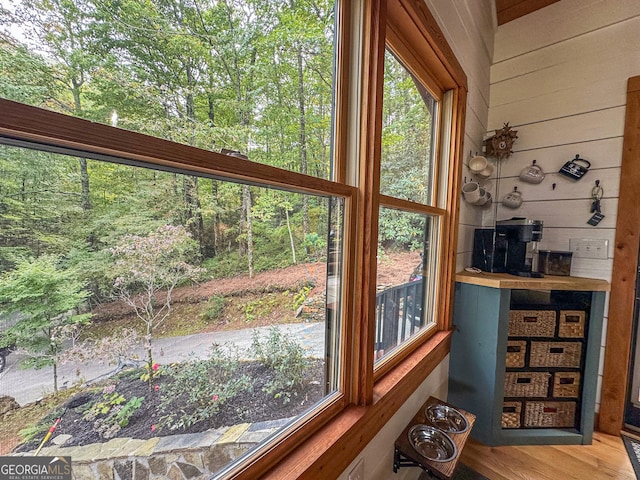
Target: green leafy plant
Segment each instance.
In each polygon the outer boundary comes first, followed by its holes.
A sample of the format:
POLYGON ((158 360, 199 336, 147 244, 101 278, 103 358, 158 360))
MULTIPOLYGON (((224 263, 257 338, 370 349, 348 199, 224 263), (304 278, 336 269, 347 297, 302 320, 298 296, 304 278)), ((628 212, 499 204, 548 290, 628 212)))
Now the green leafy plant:
POLYGON ((293 296, 294 304, 293 306, 295 310, 301 306, 307 298, 313 287, 308 285, 306 285, 303 287, 293 296))
POLYGON ((163 414, 158 424, 160 428, 166 427, 172 430, 182 429, 212 417, 219 411, 221 407, 242 392, 251 391, 252 385, 250 378, 245 375, 239 375, 239 355, 236 350, 224 349, 218 345, 212 345, 208 359, 194 361, 168 367, 166 373, 168 380, 162 388, 159 410, 163 414), (178 412, 170 410, 177 403, 187 405, 187 407, 178 412))
POLYGON ((114 417, 114 421, 122 428, 126 427, 129 423, 131 418, 135 413, 141 406, 144 400, 144 397, 138 397, 134 396, 116 413, 114 417))
POLYGON ((115 407, 122 404, 126 401, 125 397, 119 393, 115 391, 115 385, 108 385, 103 390, 103 400, 91 404, 85 411, 82 418, 87 421, 93 420, 100 415, 106 415, 115 407))
POLYGON ((205 320, 210 321, 217 319, 223 311, 225 306, 225 300, 224 296, 218 295, 214 295, 209 298, 201 314, 201 315, 205 320))
POLYGON ((256 331, 253 336, 252 347, 257 359, 273 370, 274 378, 263 387, 263 391, 277 398, 281 398, 285 404, 290 402, 293 396, 297 395, 296 390, 303 385, 307 368, 305 352, 303 348, 294 337, 283 332, 278 327, 272 327, 264 338, 256 331))

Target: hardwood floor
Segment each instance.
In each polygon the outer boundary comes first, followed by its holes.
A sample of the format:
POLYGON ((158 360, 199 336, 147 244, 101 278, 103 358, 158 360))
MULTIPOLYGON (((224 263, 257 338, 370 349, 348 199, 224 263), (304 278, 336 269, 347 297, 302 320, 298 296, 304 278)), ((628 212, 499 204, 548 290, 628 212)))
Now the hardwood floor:
POLYGON ((471 438, 462 452, 461 461, 492 480, 602 480, 606 479, 637 480, 621 438, 595 432, 592 445, 568 446, 521 446, 487 447, 471 438))

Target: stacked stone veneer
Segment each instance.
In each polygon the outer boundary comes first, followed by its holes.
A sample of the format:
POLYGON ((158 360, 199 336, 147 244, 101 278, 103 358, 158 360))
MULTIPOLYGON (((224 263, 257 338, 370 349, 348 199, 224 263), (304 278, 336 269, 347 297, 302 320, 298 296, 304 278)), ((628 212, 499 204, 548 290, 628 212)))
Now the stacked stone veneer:
MULTIPOLYGON (((76 447, 65 447, 63 442, 67 439, 63 436, 51 439, 54 445, 41 449, 40 456, 71 456, 73 479, 90 480, 144 480, 167 479, 171 480, 208 479, 215 473, 263 441, 292 419, 285 419, 276 421, 236 425, 194 434, 182 434, 143 440, 124 438, 116 438, 104 443, 99 443, 76 447)), ((28 452, 20 455, 33 455, 33 452, 28 452)))

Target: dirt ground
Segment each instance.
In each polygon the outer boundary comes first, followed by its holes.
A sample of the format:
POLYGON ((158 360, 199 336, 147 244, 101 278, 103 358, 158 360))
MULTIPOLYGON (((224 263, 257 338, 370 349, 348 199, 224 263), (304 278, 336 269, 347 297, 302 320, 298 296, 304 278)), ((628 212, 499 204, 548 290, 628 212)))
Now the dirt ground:
MULTIPOLYGON (((250 294, 283 291, 302 287, 307 284, 315 285, 313 289, 309 294, 309 298, 324 292, 326 283, 326 264, 320 262, 314 264, 301 264, 281 269, 258 273, 252 280, 247 275, 211 280, 195 286, 182 287, 174 289, 172 296, 172 304, 189 303, 196 303, 210 298, 215 295, 228 296, 239 296, 250 294)), ((396 285, 408 281, 410 274, 420 262, 420 257, 418 252, 387 253, 379 259, 377 285, 396 285)), ((93 320, 98 322, 122 317, 131 314, 131 308, 120 302, 104 303, 96 307, 93 312, 93 320)))

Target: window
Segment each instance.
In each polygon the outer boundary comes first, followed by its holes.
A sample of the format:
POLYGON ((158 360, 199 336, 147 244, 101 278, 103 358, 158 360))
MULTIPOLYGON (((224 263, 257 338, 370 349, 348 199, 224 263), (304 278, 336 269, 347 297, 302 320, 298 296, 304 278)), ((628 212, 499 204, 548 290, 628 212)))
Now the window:
MULTIPOLYGON (((398 60, 387 48, 385 58, 380 185, 381 195, 378 234, 378 273, 376 303, 376 335, 375 356, 378 364, 389 355, 402 350, 402 345, 436 326, 435 298, 438 281, 438 261, 440 219, 446 211, 434 209, 427 214, 421 213, 420 208, 433 203, 435 150, 438 102, 427 90, 398 60), (390 285, 380 275, 386 262, 393 262, 393 256, 400 258, 412 258, 415 266, 405 270, 403 275, 390 285), (404 210, 398 209, 397 200, 407 200, 403 205, 404 210)), ((396 268, 402 272, 403 266, 401 262, 396 268)))
MULTIPOLYGON (((3 64, 12 66, 0 80, 0 169, 0 222, 13 228, 2 231, 0 269, 12 276, 23 258, 59 254, 51 268, 83 263, 89 276, 100 268, 115 277, 110 282, 92 277, 92 289, 130 286, 129 292, 142 292, 142 281, 126 282, 126 262, 115 263, 138 245, 180 226, 188 238, 179 247, 181 263, 170 267, 183 272, 191 264, 193 280, 204 281, 199 275, 232 277, 234 261, 245 264, 245 288, 256 296, 239 310, 245 319, 271 325, 267 307, 272 292, 255 285, 261 272, 304 261, 307 269, 320 262, 327 274, 304 273, 325 281, 324 301, 320 301, 321 353, 313 355, 322 367, 321 393, 246 455, 217 471, 220 476, 243 478, 291 478, 341 472, 357 453, 349 443, 356 437, 366 443, 410 392, 447 353, 452 274, 454 263, 460 158, 466 78, 425 5, 407 0, 348 2, 333 5, 309 4, 309 11, 284 11, 285 4, 262 5, 259 13, 236 2, 184 2, 174 10, 168 2, 75 4, 49 2, 42 26, 74 18, 73 31, 55 37, 57 52, 24 49, 17 42, 0 44, 3 64), (240 56, 243 41, 256 40, 259 47, 240 56), (400 272, 391 261, 398 255, 409 258, 400 272), (74 85, 82 83, 79 109, 74 85), (42 209, 46 202, 58 203, 55 210, 42 209), (129 242, 120 248, 121 231, 129 242), (335 44, 335 79, 331 59, 335 44), (313 435, 325 426, 321 440, 313 435), (266 18, 269 28, 256 28, 266 18), (383 280, 393 273, 398 280, 383 280)), ((201 313, 214 319, 222 301, 211 295, 201 313)), ((311 295, 305 283, 287 294, 294 305, 311 295)), ((141 378, 155 378, 155 361, 142 366, 141 378)), ((17 300, 0 295, 3 309, 18 306, 17 300)), ((194 285, 191 278, 181 278, 172 288, 194 285)), ((209 392, 208 405, 224 396, 218 392, 209 392)), ((308 330, 294 337, 304 343, 308 330)), ((288 398, 289 392, 278 391, 278 399, 288 398)), ((30 18, 18 9, 18 19, 30 18)))

